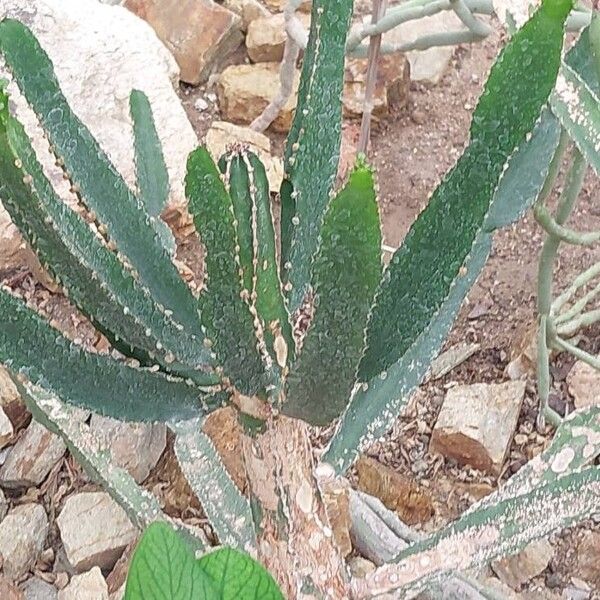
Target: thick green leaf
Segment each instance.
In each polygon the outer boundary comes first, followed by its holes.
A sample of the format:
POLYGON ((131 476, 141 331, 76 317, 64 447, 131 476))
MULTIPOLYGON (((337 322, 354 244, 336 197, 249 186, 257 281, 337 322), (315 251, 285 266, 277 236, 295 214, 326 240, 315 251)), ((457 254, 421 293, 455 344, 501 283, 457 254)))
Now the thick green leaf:
POLYGON ((134 145, 137 183, 140 198, 156 230, 172 257, 177 249, 174 237, 166 223, 161 220, 160 216, 167 203, 169 191, 169 180, 168 173, 164 160, 160 139, 156 130, 151 108, 148 98, 142 91, 133 90, 130 95, 130 111, 133 123, 134 145))
POLYGON ((256 282, 254 287, 255 297, 254 301, 257 312, 263 326, 265 339, 268 348, 281 368, 294 358, 294 342, 288 313, 284 301, 277 263, 275 234, 268 180, 264 166, 258 157, 252 153, 248 153, 245 158, 245 165, 251 177, 252 200, 255 207, 256 264, 255 269, 256 282))
POLYGON ((14 221, 38 254, 41 260, 68 292, 70 298, 111 340, 120 350, 150 362, 150 356, 154 357, 150 364, 159 363, 164 369, 184 374, 200 384, 214 383, 214 375, 196 371, 196 367, 210 364, 210 354, 200 340, 191 336, 156 304, 148 293, 119 260, 118 255, 110 251, 79 215, 62 202, 45 176, 22 125, 8 114, 8 97, 0 92, 0 102, 3 107, 0 116, 0 190, 4 204, 14 221))
POLYGON ((568 66, 563 64, 556 83, 556 88, 551 97, 550 102, 553 112, 557 115, 565 129, 589 164, 600 174, 600 96, 594 93, 579 74, 568 66))
MULTIPOLYGON (((275 236, 268 180, 264 167, 257 156, 240 146, 233 149, 219 161, 219 168, 224 175, 229 188, 234 210, 238 240, 240 265, 242 269, 244 289, 248 291, 249 300, 260 320, 258 324, 259 332, 272 359, 276 361, 277 353, 275 348, 276 338, 280 356, 286 358, 293 355, 293 340, 292 331, 283 297, 276 256, 275 236)), ((286 361, 282 360, 280 366, 284 366, 286 361)))
POLYGON ((342 471, 352 463, 358 452, 389 429, 414 388, 418 385, 448 332, 464 298, 485 264, 491 247, 490 230, 500 224, 512 221, 536 198, 544 182, 557 140, 557 129, 551 120, 538 122, 535 136, 527 140, 552 89, 559 67, 567 0, 559 13, 560 0, 547 0, 530 21, 517 33, 502 52, 493 68, 473 118, 470 145, 434 193, 426 210, 418 217, 384 275, 368 327, 368 347, 359 369, 359 377, 363 385, 354 395, 325 457, 342 471), (513 192, 508 205, 506 190, 514 189, 514 176, 520 182, 520 203, 514 201, 513 192), (530 164, 531 172, 523 183, 521 178, 525 158, 530 164), (508 159, 513 155, 519 157, 516 162, 508 159))
POLYGON ((355 381, 357 367, 363 350, 367 317, 382 270, 379 214, 372 171, 360 162, 350 176, 348 183, 331 203, 326 214, 321 231, 322 240, 313 268, 313 280, 315 292, 315 313, 298 360, 289 373, 287 401, 283 408, 284 413, 317 425, 326 425, 338 416, 345 407, 355 381))
POLYGON ((217 588, 217 584, 205 571, 196 559, 192 551, 170 525, 158 522, 149 526, 135 549, 128 574, 124 600, 220 600, 222 597, 217 588))
POLYGON ((409 589, 414 592, 425 589, 430 579, 452 570, 465 570, 482 568, 490 561, 516 553, 529 543, 587 519, 598 508, 600 501, 600 467, 591 467, 583 471, 560 477, 519 495, 504 499, 485 498, 483 506, 476 505, 471 511, 450 525, 423 540, 412 544, 395 557, 394 562, 384 565, 363 580, 357 580, 354 590, 359 598, 367 591, 374 595, 409 589))
POLYGON ((31 382, 57 394, 64 401, 104 415, 127 421, 165 421, 171 419, 184 419, 202 415, 222 404, 221 399, 208 397, 199 389, 179 379, 148 370, 130 367, 107 356, 86 351, 72 343, 20 300, 4 290, 0 288, 0 361, 13 371, 24 374, 31 382))
POLYGON ((115 465, 105 440, 101 441, 98 437, 77 413, 76 409, 62 402, 59 398, 43 389, 27 383, 23 384, 14 376, 14 382, 27 407, 35 419, 51 431, 62 438, 70 452, 91 479, 102 486, 121 507, 125 511, 132 523, 142 530, 157 520, 170 522, 195 550, 207 551, 204 542, 179 525, 175 525, 167 515, 162 512, 158 498, 138 484, 126 470, 115 465))
POLYGON ((206 148, 199 148, 190 154, 187 165, 186 188, 190 211, 207 252, 205 263, 207 278, 206 289, 200 298, 202 321, 223 372, 243 394, 253 395, 265 387, 265 372, 257 347, 258 341, 248 304, 243 298, 236 248, 238 244, 234 220, 232 201, 225 188, 219 172, 206 148))
MULTIPOLYGON (((564 59, 564 63, 570 67, 581 77, 596 96, 600 96, 600 74, 597 66, 600 61, 594 58, 596 53, 595 46, 600 45, 600 35, 592 36, 592 28, 590 25, 582 32, 578 41, 569 51, 564 59)), ((599 21, 597 17, 593 21, 599 21)))
POLYGON ((282 213, 281 217, 282 279, 287 284, 290 312, 292 313, 301 306, 310 282, 310 264, 318 246, 317 238, 337 173, 341 131, 341 98, 343 86, 346 35, 349 27, 353 4, 352 0, 313 0, 310 33, 304 59, 296 112, 285 150, 285 177, 281 191, 282 213))
POLYGON ((237 238, 239 249, 238 256, 242 273, 243 286, 250 296, 253 287, 254 265, 253 204, 250 194, 250 184, 248 175, 240 152, 235 150, 220 158, 218 167, 225 177, 232 203, 234 213, 237 238))
POLYGON ((200 324, 197 312, 197 304, 190 290, 180 277, 152 224, 143 204, 131 191, 85 126, 72 111, 61 91, 53 70, 53 65, 29 29, 18 21, 5 19, 0 24, 0 50, 16 82, 45 129, 56 153, 60 156, 74 186, 78 188, 87 205, 106 228, 110 237, 132 265, 141 280, 159 304, 172 311, 175 319, 193 333, 200 335, 200 324))
POLYGON ((221 600, 285 600, 272 576, 256 561, 247 555, 231 548, 220 548, 202 557, 199 561, 201 567, 216 583, 217 590, 220 595, 221 600))
POLYGON ((250 551, 255 545, 255 537, 251 509, 248 499, 242 494, 230 477, 217 450, 211 440, 201 429, 202 425, 200 419, 187 422, 181 422, 171 426, 176 435, 174 448, 179 464, 191 488, 198 498, 218 537, 221 544, 230 545, 250 551))

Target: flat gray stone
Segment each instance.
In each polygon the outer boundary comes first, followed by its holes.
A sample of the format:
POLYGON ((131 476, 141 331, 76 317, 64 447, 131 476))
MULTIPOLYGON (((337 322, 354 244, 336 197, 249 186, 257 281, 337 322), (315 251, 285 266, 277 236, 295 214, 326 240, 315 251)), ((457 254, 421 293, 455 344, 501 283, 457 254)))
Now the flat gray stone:
POLYGON ((112 568, 127 545, 137 537, 137 530, 131 523, 123 509, 112 500, 107 492, 86 492, 76 494, 68 498, 56 521, 58 526, 67 558, 70 564, 78 574, 97 566, 104 570, 108 570, 112 568))
POLYGON ((0 524, 0 553, 3 558, 3 572, 10 579, 14 581, 18 580, 29 571, 36 561, 43 548, 48 530, 48 520, 44 509, 40 504, 28 503, 13 508, 7 515, 0 524))
POLYGON ((58 594, 58 600, 109 600, 108 587, 99 567, 94 567, 88 572, 73 576, 69 584, 62 590, 58 594))
POLYGON ((51 584, 37 577, 33 577, 22 584, 21 588, 25 596, 25 600, 57 600, 58 590, 51 584))

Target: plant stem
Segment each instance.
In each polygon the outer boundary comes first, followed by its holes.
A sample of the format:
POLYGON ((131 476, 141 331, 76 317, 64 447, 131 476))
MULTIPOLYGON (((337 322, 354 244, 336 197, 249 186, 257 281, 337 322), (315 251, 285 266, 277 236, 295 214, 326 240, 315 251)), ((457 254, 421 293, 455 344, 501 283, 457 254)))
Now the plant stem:
MULTIPOLYGON (((366 80, 362 119, 359 140, 357 148, 357 153, 366 155, 370 136, 370 128, 373 108, 373 104, 372 100, 376 85, 377 80, 378 60, 380 52, 381 40, 381 34, 371 37, 370 42, 368 59, 366 80)), ((373 10, 372 23, 376 25, 385 13, 387 6, 387 0, 373 0, 373 10)))
MULTIPOLYGON (((556 230, 546 229, 548 234, 541 251, 538 269, 538 293, 537 304, 539 319, 537 362, 538 392, 540 397, 540 406, 537 423, 539 429, 544 430, 546 417, 554 425, 560 422, 560 417, 548 405, 550 385, 549 358, 549 348, 555 333, 555 326, 551 317, 554 262, 562 239, 556 230)), ((577 148, 573 148, 572 161, 553 221, 558 226, 562 226, 568 219, 582 186, 587 167, 585 160, 577 148)), ((566 134, 564 129, 561 133, 560 141, 552 161, 547 179, 534 209, 534 214, 539 223, 546 209, 542 204, 548 197, 556 179, 566 143, 566 134)))
POLYGON ((304 422, 279 415, 264 422, 261 427, 252 432, 247 429, 242 440, 244 459, 249 483, 259 558, 281 586, 285 597, 303 600, 318 598, 348 598, 348 580, 343 559, 337 548, 314 474, 312 451, 307 426, 304 422))

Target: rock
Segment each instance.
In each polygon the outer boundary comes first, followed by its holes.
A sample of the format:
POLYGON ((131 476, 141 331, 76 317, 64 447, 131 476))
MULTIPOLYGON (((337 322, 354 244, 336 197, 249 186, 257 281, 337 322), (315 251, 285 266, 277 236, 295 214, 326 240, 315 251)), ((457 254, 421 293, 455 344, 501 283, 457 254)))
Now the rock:
POLYGON ((600 588, 600 532, 596 531, 586 531, 583 536, 577 547, 577 556, 576 567, 578 575, 593 587, 600 588))
POLYGON ((2 521, 7 514, 9 509, 9 504, 3 491, 0 488, 0 521, 2 521))
POLYGON ((207 80, 210 74, 216 70, 219 64, 241 44, 242 36, 240 31, 241 19, 233 12, 209 0, 126 0, 124 6, 149 23, 153 28, 159 38, 173 54, 181 70, 181 79, 185 82, 195 85, 207 80))
POLYGON ((3 448, 10 443, 13 437, 14 433, 14 429, 12 423, 6 414, 1 405, 0 407, 0 449, 3 448))
POLYGON ((6 415, 9 419, 15 431, 23 427, 30 420, 30 414, 25 405, 16 387, 5 368, 0 365, 0 405, 6 415))
POLYGON ((368 494, 379 498, 388 509, 396 512, 403 522, 409 525, 423 523, 429 520, 433 514, 433 505, 431 497, 427 491, 411 479, 380 463, 375 459, 362 456, 356 464, 356 468, 358 480, 357 485, 358 489, 368 494))
MULTIPOLYGON (((410 82, 410 68, 409 63, 405 56, 400 54, 381 55, 379 60, 376 84, 372 100, 373 106, 373 115, 379 117, 386 115, 392 107, 398 109, 405 107, 408 102, 410 82)), ((357 118, 362 115, 363 109, 368 59, 347 59, 345 69, 345 80, 343 97, 344 115, 349 118, 357 118)))
POLYGON ((137 536, 137 531, 130 522, 122 508, 115 503, 106 492, 86 492, 75 494, 67 499, 61 512, 56 520, 68 561, 78 574, 97 566, 107 570, 112 568, 124 549, 137 536))
POLYGON ((242 31, 247 31, 251 22, 259 18, 269 16, 270 14, 268 10, 257 0, 224 0, 223 6, 240 16, 242 20, 241 27, 242 31))
POLYGON ((600 372, 582 361, 577 361, 573 366, 567 377, 567 383, 569 391, 574 399, 575 408, 581 408, 593 405, 600 405, 600 372))
POLYGON ((361 556, 352 556, 348 561, 348 567, 352 578, 363 578, 374 571, 376 570, 376 565, 370 561, 366 559, 361 556))
POLYGON ((0 598, 3 600, 25 600, 25 597, 22 592, 18 589, 9 581, 0 574, 0 598))
POLYGON ((92 431, 99 439, 101 444, 109 449, 112 459, 116 465, 127 470, 132 477, 139 483, 145 480, 156 465, 166 447, 166 426, 161 423, 154 424, 140 423, 124 423, 111 418, 93 414, 91 418, 90 427, 92 431))
MULTIPOLYGON (((382 43, 397 45, 410 43, 425 35, 454 31, 461 28, 461 22, 452 11, 444 11, 435 15, 409 21, 385 33, 382 37, 382 43)), ((436 84, 440 81, 448 66, 454 52, 454 46, 439 46, 423 51, 411 51, 406 54, 410 64, 411 80, 420 81, 436 84)), ((370 23, 371 16, 366 17, 370 23)))
POLYGON ((460 385, 449 389, 431 436, 430 450, 463 463, 499 476, 515 430, 525 391, 525 381, 513 381, 500 384, 484 384, 460 385))
POLYGON ((122 583, 124 584, 117 590, 109 595, 109 600, 124 600, 124 596, 126 587, 126 583, 122 583))
POLYGON ((243 493, 247 488, 247 479, 243 459, 242 442, 241 437, 242 431, 238 422, 235 409, 230 406, 213 411, 204 421, 203 430, 211 439, 220 456, 225 467, 236 485, 243 493))
POLYGON ((198 112, 202 112, 206 111, 209 107, 210 106, 208 102, 203 98, 198 98, 194 103, 194 107, 198 112))
POLYGON ((58 600, 109 600, 108 588, 100 569, 96 566, 88 572, 73 576, 69 584, 62 590, 58 594, 58 600))
POLYGON ((40 504, 29 503, 20 505, 12 509, 0 524, 0 553, 3 558, 3 571, 5 576, 14 581, 19 580, 35 563, 42 550, 48 531, 48 519, 44 509, 40 504))
POLYGON ((520 330, 514 338, 511 344, 510 355, 510 360, 505 369, 505 373, 510 379, 514 380, 526 378, 535 375, 536 371, 537 355, 537 323, 534 322, 529 324, 525 329, 520 330))
MULTIPOLYGON (((225 120, 240 124, 248 124, 261 114, 266 106, 274 99, 279 89, 279 65, 275 63, 257 63, 252 65, 234 65, 224 69, 218 81, 217 89, 221 113, 225 120)), ((274 131, 285 133, 290 129, 292 121, 299 81, 300 73, 296 72, 293 93, 280 113, 271 126, 274 131)))
POLYGON ((131 559, 137 545, 138 540, 136 539, 127 546, 121 556, 116 563, 111 572, 107 575, 106 579, 109 595, 119 590, 122 586, 126 584, 127 575, 129 570, 131 559))
POLYGON ((546 569, 552 558, 554 551, 552 546, 548 540, 543 539, 529 543, 522 551, 515 555, 492 562, 491 567, 501 581, 517 592, 524 584, 541 573, 546 569))
POLYGON ((591 596, 591 591, 587 589, 583 589, 579 587, 573 585, 569 585, 563 590, 561 598, 564 600, 590 600, 591 596))
POLYGON ((29 579, 21 586, 24 593, 24 600, 57 600, 58 591, 54 586, 38 577, 34 577, 29 579))
POLYGON ((66 451, 66 445, 60 437, 49 431, 36 421, 32 421, 27 429, 12 449, 6 461, 0 469, 0 480, 4 487, 17 488, 41 484, 66 451))
MULTIPOLYGON (((341 184, 345 181, 348 174, 355 166, 358 143, 360 138, 360 125, 358 122, 344 121, 342 124, 342 134, 340 148, 340 155, 338 164, 337 181, 341 184)), ((369 146, 370 148, 370 139, 369 146)))
POLYGON ((238 142, 248 145, 250 150, 260 158, 265 167, 271 191, 279 191, 283 177, 283 164, 280 158, 271 155, 271 143, 268 137, 249 128, 222 121, 213 121, 206 135, 205 144, 215 161, 223 155, 228 145, 238 142))
MULTIPOLYGON (((256 63, 265 62, 281 62, 283 56, 285 43, 287 37, 285 29, 285 20, 283 12, 275 15, 271 15, 257 19, 250 23, 246 39, 246 45, 248 54, 251 60, 256 63)), ((310 15, 299 13, 298 17, 308 32, 310 25, 310 15)))
MULTIPOLYGON (((273 11, 279 12, 283 11, 286 5, 288 0, 263 0, 267 7, 273 11)), ((303 0, 299 8, 300 11, 306 12, 310 12, 312 4, 311 0, 303 0)))
MULTIPOLYGON (((132 88, 144 91, 149 97, 168 170, 171 188, 169 206, 182 210, 187 205, 183 188, 187 156, 198 144, 197 138, 173 87, 178 82, 179 72, 176 62, 149 25, 124 8, 102 4, 94 0, 30 0, 24 4, 21 0, 0 0, 0 5, 9 16, 17 18, 29 26, 51 58, 62 89, 74 112, 79 116, 109 155, 112 162, 130 186, 135 187, 134 155, 128 99, 132 88)), ((28 109, 14 84, 8 89, 27 130, 33 135, 34 147, 61 195, 73 202, 61 173, 55 166, 32 111, 28 109)))

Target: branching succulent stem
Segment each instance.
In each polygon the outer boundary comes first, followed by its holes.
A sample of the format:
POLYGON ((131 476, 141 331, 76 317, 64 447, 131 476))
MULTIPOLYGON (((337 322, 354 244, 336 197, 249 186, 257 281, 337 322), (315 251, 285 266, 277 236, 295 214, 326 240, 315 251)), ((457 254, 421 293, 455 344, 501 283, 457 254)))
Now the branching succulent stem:
MULTIPOLYGON (((566 135, 563 129, 559 144, 551 165, 546 182, 534 209, 534 217, 548 235, 542 247, 538 268, 538 293, 537 304, 539 320, 537 362, 538 391, 540 398, 540 407, 537 420, 539 429, 544 430, 546 418, 555 426, 560 423, 560 416, 548 406, 550 388, 549 349, 556 344, 568 344, 562 340, 559 342, 556 325, 553 319, 552 288, 555 262, 561 242, 576 244, 586 244, 595 242, 599 237, 594 234, 581 234, 563 227, 572 211, 582 186, 587 167, 586 161, 577 148, 573 148, 571 164, 554 218, 544 204, 555 182, 562 160, 566 139, 566 135)), ((585 318, 577 318, 562 327, 561 334, 566 335, 575 333, 578 327, 600 319, 600 315, 587 313, 585 318)))

